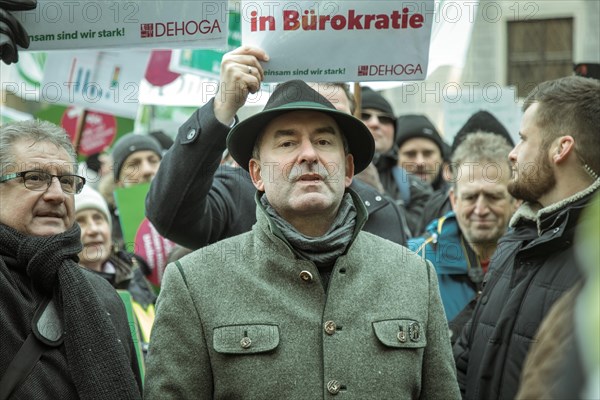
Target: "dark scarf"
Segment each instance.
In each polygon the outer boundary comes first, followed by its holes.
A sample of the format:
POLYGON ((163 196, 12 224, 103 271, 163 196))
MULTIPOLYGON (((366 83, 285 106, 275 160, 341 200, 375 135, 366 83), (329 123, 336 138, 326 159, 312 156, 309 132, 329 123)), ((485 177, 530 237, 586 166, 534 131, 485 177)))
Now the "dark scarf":
POLYGON ((17 268, 22 268, 30 278, 36 288, 45 295, 53 298, 62 316, 64 327, 64 342, 69 370, 79 396, 84 399, 141 399, 139 389, 124 348, 117 340, 117 333, 106 313, 100 306, 100 300, 78 263, 77 255, 81 250, 80 229, 77 224, 67 231, 58 235, 48 236, 31 236, 25 235, 0 223, 0 254, 16 259, 17 268))
POLYGON ((323 236, 317 237, 311 237, 304 235, 296 230, 290 223, 283 219, 269 203, 265 194, 261 198, 261 202, 268 214, 292 247, 301 258, 314 262, 318 266, 330 266, 335 263, 336 259, 343 254, 350 243, 355 228, 357 212, 350 194, 346 193, 343 198, 336 217, 330 228, 323 236))

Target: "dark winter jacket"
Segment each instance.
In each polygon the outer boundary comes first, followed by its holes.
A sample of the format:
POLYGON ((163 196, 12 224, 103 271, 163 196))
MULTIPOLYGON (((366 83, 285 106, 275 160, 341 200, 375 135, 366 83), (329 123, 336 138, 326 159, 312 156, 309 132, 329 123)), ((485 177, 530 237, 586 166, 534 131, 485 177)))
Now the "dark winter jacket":
POLYGON ((463 398, 470 399, 514 399, 519 387, 523 363, 541 322, 557 299, 571 288, 580 278, 580 272, 575 263, 573 240, 580 213, 600 185, 598 180, 594 185, 560 202, 540 210, 527 203, 521 206, 510 221, 512 229, 500 240, 486 276, 482 293, 476 305, 472 319, 464 328, 460 337, 454 348, 454 355, 457 367, 457 375, 463 398))
POLYGON ((406 220, 412 236, 416 235, 425 209, 425 205, 432 193, 431 186, 413 175, 405 172, 400 176, 392 171, 397 167, 397 161, 396 150, 394 148, 388 153, 380 155, 376 161, 375 164, 379 173, 380 180, 386 192, 396 203, 400 207, 406 210, 406 220))
POLYGON ((452 211, 449 195, 449 185, 448 185, 442 189, 434 191, 425 204, 421 219, 414 235, 419 236, 425 233, 427 227, 432 221, 442 217, 450 211, 452 211))
MULTIPOLYGON (((0 253, 0 280, 6 285, 0 295, 0 379, 6 372, 6 368, 31 332, 32 321, 36 310, 45 298, 41 291, 34 286, 30 277, 23 273, 24 268, 19 266, 17 260, 0 253), (5 290, 8 286, 12 290, 5 290)), ((56 347, 47 347, 24 382, 16 387, 10 399, 79 399, 73 380, 67 357, 66 347, 64 343, 56 347)), ((131 362, 131 367, 140 382, 138 363, 128 321, 123 303, 109 283, 96 274, 82 268, 84 277, 89 281, 100 303, 101 308, 105 310, 117 332, 118 338, 131 362)))
MULTIPOLYGON (((226 137, 230 128, 216 120, 213 110, 213 99, 193 114, 187 122, 180 127, 175 143, 164 156, 157 174, 153 180, 146 201, 146 215, 162 236, 190 249, 197 249, 224 239, 249 231, 256 221, 254 196, 256 192, 248 172, 241 168, 219 165, 226 146, 226 137)), ((389 199, 367 184, 354 179, 351 186, 361 197, 370 215, 364 230, 399 244, 405 245, 407 236, 400 209, 389 199)))

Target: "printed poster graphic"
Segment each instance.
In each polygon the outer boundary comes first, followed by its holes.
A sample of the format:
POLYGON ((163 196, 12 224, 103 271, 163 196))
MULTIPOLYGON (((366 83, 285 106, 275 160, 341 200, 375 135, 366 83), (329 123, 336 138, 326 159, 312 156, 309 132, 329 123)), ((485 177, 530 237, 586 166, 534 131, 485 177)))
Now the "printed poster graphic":
POLYGON ((150 186, 149 182, 126 188, 117 188, 114 193, 116 202, 119 212, 119 218, 123 235, 127 250, 143 257, 148 263, 152 270, 152 274, 148 278, 151 283, 158 287, 160 284, 168 256, 175 244, 159 235, 151 224, 145 217, 145 198, 150 186))
POLYGON ((26 50, 35 51, 125 47, 129 49, 139 47, 159 47, 162 43, 175 48, 174 43, 183 44, 187 47, 204 48, 219 48, 226 45, 227 37, 227 0, 214 0, 123 1, 107 0, 85 1, 61 0, 38 0, 37 7, 33 10, 13 12, 14 16, 22 23, 30 38, 30 47, 26 50))
POLYGON ((311 81, 407 81, 422 80, 426 78, 431 34, 434 12, 434 0, 424 0, 419 2, 401 1, 330 1, 324 2, 304 1, 259 2, 242 0, 242 44, 263 48, 271 57, 270 61, 262 65, 265 70, 265 82, 278 82, 296 79, 311 81))
POLYGON ((150 56, 150 51, 143 50, 125 52, 111 51, 48 52, 40 94, 41 100, 53 104, 76 105, 92 110, 129 118, 135 118, 138 110, 139 83, 142 79, 150 56))
MULTIPOLYGON (((86 113, 83 129, 79 143, 78 154, 85 156, 89 156, 101 152, 113 142, 117 132, 117 123, 116 119, 113 115, 92 111, 86 113)), ((61 119, 60 124, 70 136, 72 142, 74 143, 77 132, 77 129, 82 110, 76 107, 68 107, 61 119)))

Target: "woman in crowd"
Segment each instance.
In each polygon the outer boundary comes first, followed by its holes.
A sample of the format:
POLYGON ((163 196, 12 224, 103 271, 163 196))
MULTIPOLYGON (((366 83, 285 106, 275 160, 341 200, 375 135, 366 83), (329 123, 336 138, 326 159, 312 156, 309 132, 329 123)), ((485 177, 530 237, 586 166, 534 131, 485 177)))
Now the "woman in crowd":
POLYGON ((154 305, 156 297, 149 283, 145 278, 143 271, 149 269, 144 260, 138 256, 119 249, 113 245, 111 217, 107 203, 100 193, 90 187, 85 187, 80 194, 75 196, 76 219, 81 228, 81 241, 84 249, 79 253, 80 262, 82 266, 99 274, 109 281, 115 288, 129 291, 132 297, 132 304, 143 352, 146 353, 150 336, 151 328, 154 321, 154 305))

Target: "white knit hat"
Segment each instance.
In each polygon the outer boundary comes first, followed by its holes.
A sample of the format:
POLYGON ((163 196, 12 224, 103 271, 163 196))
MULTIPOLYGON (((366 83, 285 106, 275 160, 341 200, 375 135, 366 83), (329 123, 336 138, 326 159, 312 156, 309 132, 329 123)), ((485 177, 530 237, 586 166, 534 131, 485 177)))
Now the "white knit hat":
POLYGON ((112 220, 108 205, 106 201, 99 192, 88 186, 84 186, 83 190, 78 194, 75 195, 75 212, 87 209, 94 209, 99 211, 103 213, 107 220, 112 232, 112 220))

